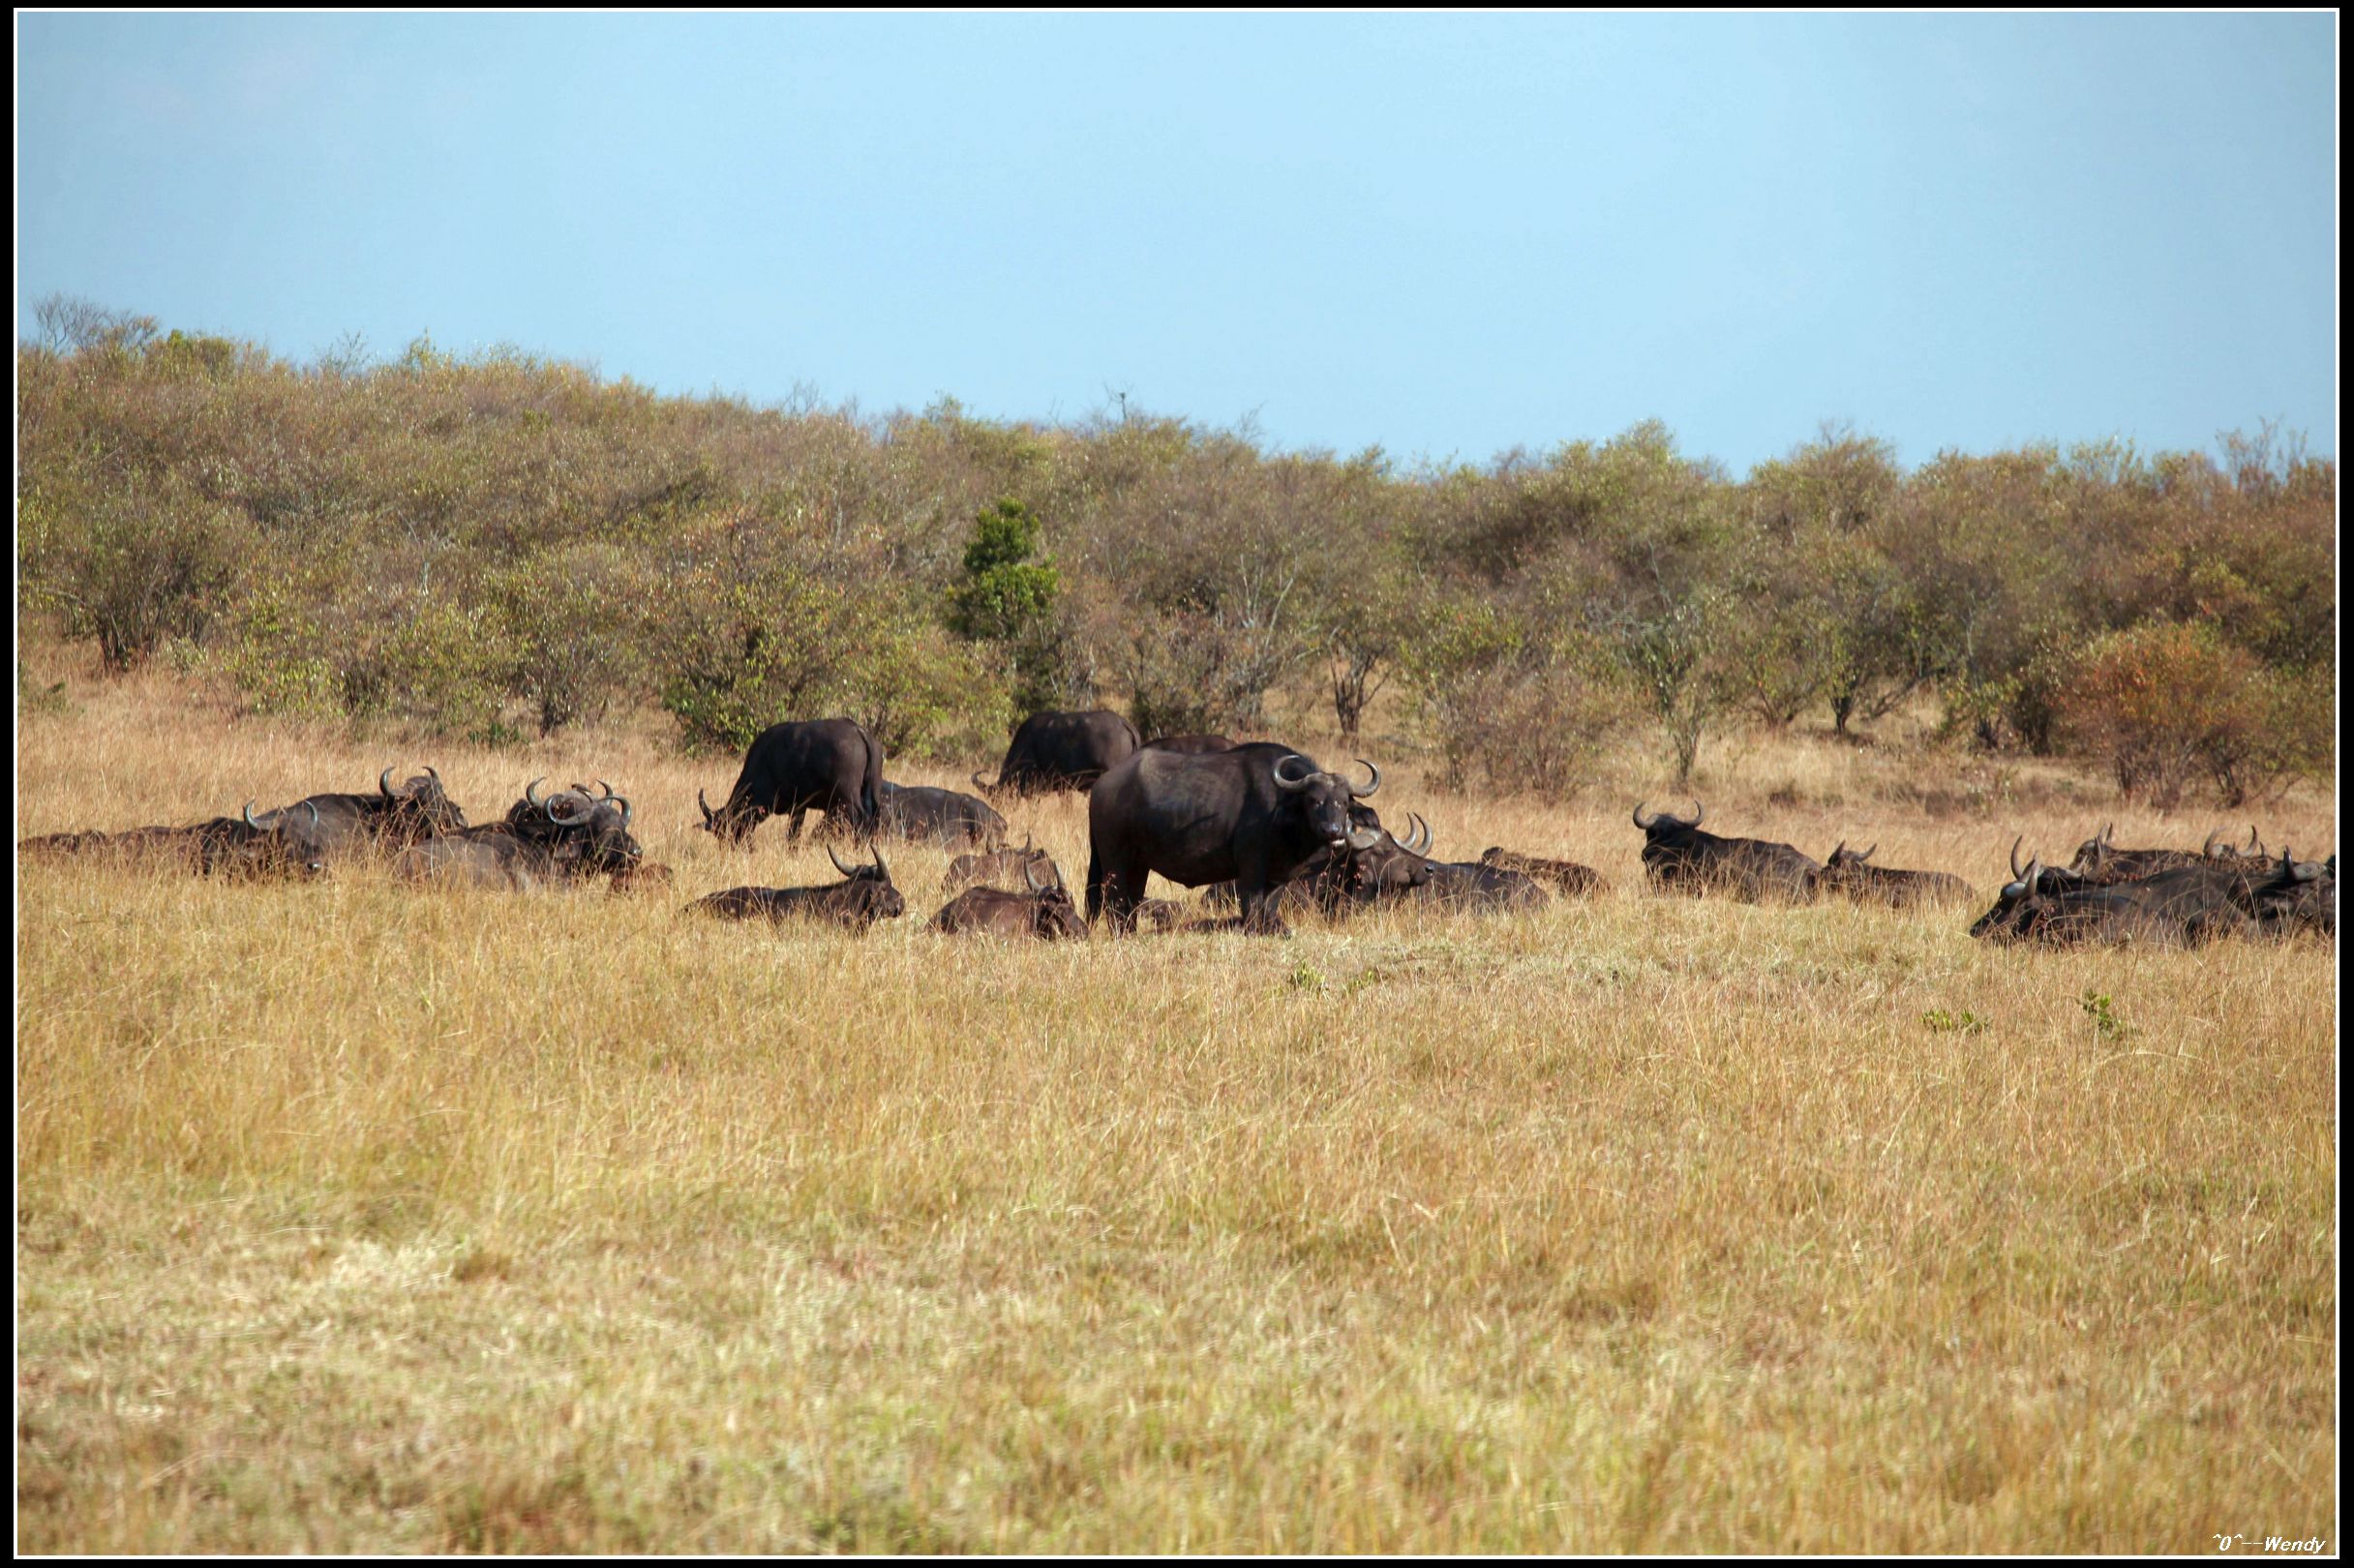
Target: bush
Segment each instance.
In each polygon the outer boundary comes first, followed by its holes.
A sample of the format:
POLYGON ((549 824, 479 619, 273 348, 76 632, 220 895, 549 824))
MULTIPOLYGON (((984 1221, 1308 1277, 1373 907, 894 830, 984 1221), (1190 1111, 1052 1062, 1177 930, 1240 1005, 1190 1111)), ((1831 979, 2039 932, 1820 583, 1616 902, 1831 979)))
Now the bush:
POLYGON ((19 514, 29 605, 56 611, 67 637, 96 640, 106 669, 121 673, 141 664, 168 638, 199 639, 210 629, 239 573, 250 536, 226 509, 207 499, 177 474, 51 490, 29 486, 19 514))
POLYGON ((2320 684, 2267 674, 2248 653, 2224 642, 2212 626, 2202 623, 2154 623, 2105 635, 2084 649, 2055 706, 2072 741, 2110 769, 2122 792, 2165 809, 2177 805, 2194 779, 2209 778, 2225 804, 2238 805, 2249 795, 2309 772, 2328 757, 2327 705, 2313 700, 2320 684))

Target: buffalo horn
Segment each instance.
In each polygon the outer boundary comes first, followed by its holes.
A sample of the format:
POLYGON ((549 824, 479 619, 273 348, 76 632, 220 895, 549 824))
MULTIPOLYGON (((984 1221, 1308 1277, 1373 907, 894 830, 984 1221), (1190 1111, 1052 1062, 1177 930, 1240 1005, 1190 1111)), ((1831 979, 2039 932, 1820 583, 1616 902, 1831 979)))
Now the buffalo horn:
POLYGON ((879 846, 870 841, 870 851, 873 857, 875 867, 883 880, 888 884, 890 879, 887 864, 880 852, 879 846))
POLYGON ((389 776, 392 770, 392 767, 388 767, 379 773, 379 791, 382 798, 388 800, 394 799, 393 793, 389 786, 389 776))
POLYGON ((437 788, 440 788, 441 782, 438 777, 438 770, 429 764, 425 772, 433 781, 437 788))
POLYGON ((1296 759, 1304 763, 1308 760, 1300 757, 1295 753, 1277 759, 1273 769, 1273 777, 1278 787, 1287 792, 1295 792, 1307 788, 1315 775, 1313 769, 1295 780, 1285 774, 1285 765, 1296 759))
POLYGON ((1633 819, 1635 826, 1647 832, 1654 827, 1659 819, 1656 814, 1646 819, 1644 810, 1644 802, 1640 801, 1634 810, 1633 819))
POLYGON ((254 802, 250 799, 245 804, 243 810, 243 818, 247 826, 257 830, 262 830, 259 824, 255 821, 252 809, 254 802))
POLYGON ((708 805, 703 789, 699 786, 697 799, 699 808, 702 812, 707 828, 710 826, 716 815, 708 805))
POLYGON ((1346 842, 1349 848, 1355 851, 1362 852, 1374 848, 1380 842, 1381 832, 1379 829, 1353 829, 1346 834, 1346 842))
POLYGON ((625 829, 629 827, 632 814, 631 806, 627 797, 610 796, 607 798, 618 802, 621 812, 621 826, 625 829))
POLYGON ((528 782, 525 797, 528 803, 536 808, 545 806, 546 802, 535 793, 539 783, 544 782, 544 775, 528 782))
POLYGON ((1845 851, 1844 840, 1841 840, 1826 862, 1828 865, 1838 865, 1843 863, 1842 857, 1845 851))
POLYGON ((1359 799, 1372 798, 1379 788, 1380 776, 1377 767, 1359 757, 1358 762, 1369 769, 1371 780, 1368 785, 1361 789, 1353 785, 1349 786, 1352 797, 1359 799))
POLYGON ((2221 829, 2211 830, 2202 846, 2202 857, 2208 859, 2216 859, 2216 841, 2221 834, 2221 829))
POLYGON ((1872 847, 1862 852, 1858 852, 1855 857, 1856 860, 1860 863, 1868 860, 1877 849, 1877 842, 1872 847))
POLYGON ((315 830, 318 828, 320 819, 318 809, 315 802, 307 800, 303 802, 309 809, 311 816, 311 826, 315 830))
POLYGON ((1693 800, 1695 812, 1689 826, 1697 829, 1705 817, 1705 808, 1695 797, 1693 800))
POLYGON ((1023 868, 1025 880, 1033 894, 1041 893, 1045 890, 1044 886, 1037 878, 1034 861, 1024 861, 1023 868))
POLYGON ((826 849, 830 859, 837 870, 846 878, 856 877, 857 869, 846 865, 839 859, 830 842, 826 849))
POLYGON ((2009 857, 2009 863, 2014 879, 2020 877, 2022 873, 2017 859, 2017 851, 2023 841, 2023 833, 2014 838, 2014 844, 2009 857))
POLYGON ((2262 857, 2263 847, 2255 826, 2251 823, 2248 854, 2252 857, 2262 857))

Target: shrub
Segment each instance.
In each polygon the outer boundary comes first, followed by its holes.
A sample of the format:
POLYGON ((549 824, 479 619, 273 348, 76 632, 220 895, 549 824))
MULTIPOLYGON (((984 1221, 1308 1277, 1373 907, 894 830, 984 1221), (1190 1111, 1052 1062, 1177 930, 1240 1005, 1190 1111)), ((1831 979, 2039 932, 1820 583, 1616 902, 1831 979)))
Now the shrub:
POLYGON ((2194 779, 2209 777, 2226 804, 2240 804, 2250 792, 2306 772, 2328 754, 2326 709, 2313 701, 2310 683, 2268 676, 2249 654, 2224 642, 2205 623, 2153 623, 2104 635, 2083 650, 2055 705, 2074 743, 2107 766, 2128 797, 2141 796, 2161 808, 2176 805, 2194 779))
POLYGON ((68 637, 97 641, 106 669, 121 673, 143 663, 166 638, 199 639, 210 628, 240 570, 249 533, 226 509, 205 498, 175 472, 52 490, 28 488, 20 520, 27 599, 33 607, 54 609, 68 637))

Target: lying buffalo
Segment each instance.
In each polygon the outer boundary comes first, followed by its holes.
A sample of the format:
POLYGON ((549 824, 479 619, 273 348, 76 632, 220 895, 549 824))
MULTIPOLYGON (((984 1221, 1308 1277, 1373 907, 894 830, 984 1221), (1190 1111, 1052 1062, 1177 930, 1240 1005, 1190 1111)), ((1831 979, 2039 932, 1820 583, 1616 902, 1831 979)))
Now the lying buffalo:
POLYGON ((1283 744, 1253 742, 1223 753, 1192 754, 1139 750, 1104 774, 1090 791, 1090 860, 1086 908, 1091 921, 1107 908, 1115 930, 1130 931, 1151 873, 1190 887, 1235 881, 1245 928, 1267 933, 1283 929, 1270 900, 1319 849, 1373 849, 1380 832, 1350 821, 1349 806, 1378 790, 1379 772, 1369 764, 1370 783, 1359 788, 1283 744))
POLYGON ((877 920, 896 919, 905 913, 904 900, 893 885, 879 849, 872 850, 873 865, 845 865, 829 846, 827 854, 846 880, 830 887, 781 889, 744 886, 710 894, 686 907, 688 912, 741 920, 759 918, 780 922, 796 919, 827 920, 862 932, 877 920))
POLYGON ((126 862, 163 865, 228 879, 317 875, 324 869, 323 837, 317 809, 277 812, 257 820, 249 800, 239 818, 218 818, 186 827, 148 827, 117 832, 89 831, 53 834, 18 841, 18 853, 37 858, 102 858, 126 862))
POLYGON ((2158 946, 2196 946, 2222 936, 2255 934, 2257 924, 2242 908, 2226 879, 2202 866, 2178 867, 2134 883, 2093 883, 2072 871, 2044 867, 2037 857, 2023 870, 2018 867, 2014 843, 2011 863, 2017 879, 2001 890, 1996 905, 1971 926, 1971 935, 1981 940, 2059 946, 2126 943, 2158 946))
MULTIPOLYGON (((1434 863, 1427 858, 1431 829, 1418 815, 1413 816, 1408 840, 1401 842, 1384 829, 1373 809, 1360 802, 1350 805, 1348 815, 1353 829, 1375 835, 1372 843, 1360 849, 1353 843, 1318 849, 1276 893, 1276 912, 1283 917, 1317 909, 1331 916, 1424 886, 1431 879, 1434 863)), ((1231 881, 1213 885, 1204 891, 1203 905, 1211 909, 1233 909, 1238 903, 1237 886, 1231 881)))
POLYGON ((628 829, 633 814, 628 799, 610 793, 598 799, 578 787, 540 799, 533 779, 524 797, 501 822, 438 834, 409 847, 395 861, 395 873, 410 880, 449 882, 526 891, 600 875, 616 880, 638 876, 643 851, 628 829))
POLYGON ((1015 731, 993 785, 975 773, 972 780, 982 790, 1026 794, 1086 789, 1141 748, 1135 727, 1116 712, 1101 710, 1040 713, 1029 715, 1015 731))
POLYGON ((2297 861, 2285 847, 2279 862, 2267 862, 2267 874, 2249 888, 2249 903, 2255 918, 2268 933, 2283 936, 2304 928, 2334 938, 2337 878, 2333 854, 2326 862, 2297 861))
POLYGON ((1567 860, 1543 859, 1517 853, 1498 847, 1491 847, 1484 852, 1479 863, 1496 869, 1517 872, 1554 889, 1566 896, 1584 896, 1607 890, 1608 883, 1593 868, 1567 860))
MULTIPOLYGON (((1008 830, 1007 820, 984 801, 960 792, 926 786, 901 786, 884 782, 879 789, 879 826, 880 836, 953 849, 996 850, 1003 847, 1008 830)), ((837 819, 830 816, 819 833, 831 838, 837 819)))
POLYGON ((2161 849, 2120 849, 2113 844, 2114 823, 2081 844, 2067 869, 2093 885, 2108 885, 2143 878, 2164 871, 2219 863, 2229 865, 2245 860, 2263 861, 2260 841, 2252 825, 2248 852, 2220 843, 2221 831, 2211 832, 2199 851, 2161 849))
POLYGON ((737 780, 723 807, 713 810, 699 789, 698 803, 704 818, 702 827, 732 847, 742 847, 759 825, 771 815, 789 815, 788 844, 798 843, 805 812, 815 809, 831 817, 839 813, 860 840, 872 832, 879 820, 884 751, 868 733, 850 719, 834 719, 781 723, 763 732, 748 747, 737 780))
POLYGON ((1404 895, 1419 901, 1434 903, 1448 909, 1487 913, 1538 909, 1550 904, 1551 896, 1537 881, 1523 872, 1483 862, 1431 862, 1427 881, 1404 895))
POLYGON ((1695 800, 1695 815, 1687 821, 1665 812, 1646 816, 1640 802, 1632 818, 1646 836, 1641 859, 1655 890, 1699 895, 1721 892, 1745 901, 1784 900, 1799 903, 1815 902, 1820 865, 1791 845, 1744 838, 1727 838, 1699 830, 1705 810, 1695 800))
POLYGON ((1947 873, 1880 867, 1866 863, 1877 849, 1877 843, 1861 852, 1848 850, 1842 839, 1825 863, 1818 881, 1823 890, 1837 892, 1858 903, 1897 907, 1971 898, 1973 890, 1960 878, 1947 873))
POLYGON ((372 851, 389 853, 467 826, 464 812, 448 798, 436 769, 429 767, 423 774, 412 776, 396 790, 390 783, 391 768, 380 771, 376 793, 318 793, 261 816, 258 820, 265 828, 309 815, 316 818, 315 831, 320 852, 333 857, 372 851))
POLYGON ((1019 893, 981 887, 968 889, 941 910, 927 928, 946 934, 984 933, 1008 938, 1069 939, 1086 940, 1088 925, 1079 916, 1067 890, 1060 885, 1041 882, 1032 874, 1027 890, 1019 893))
POLYGON ((1041 880, 1055 886, 1064 886, 1059 869, 1045 850, 1033 848, 1028 838, 1019 850, 1008 849, 982 854, 960 855, 951 860, 943 885, 951 890, 974 884, 1012 890, 1028 885, 1030 869, 1036 867, 1041 880))

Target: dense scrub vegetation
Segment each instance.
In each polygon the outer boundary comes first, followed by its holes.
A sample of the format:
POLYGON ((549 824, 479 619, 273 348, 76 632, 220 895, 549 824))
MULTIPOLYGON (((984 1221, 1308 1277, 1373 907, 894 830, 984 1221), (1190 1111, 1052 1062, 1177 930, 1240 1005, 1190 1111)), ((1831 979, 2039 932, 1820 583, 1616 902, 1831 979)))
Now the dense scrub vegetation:
POLYGON ((2328 765, 2335 637, 2335 465, 2273 435, 2223 437, 2217 457, 2103 445, 1941 455, 1908 473, 1886 441, 1832 428, 1741 478, 1684 453, 1658 424, 1480 465, 1404 468, 1382 454, 1275 453, 1252 436, 1127 409, 1057 426, 983 421, 948 400, 919 414, 671 397, 506 349, 455 358, 422 338, 390 362, 341 352, 299 366, 239 342, 165 332, 149 318, 51 300, 19 353, 19 601, 123 670, 159 655, 224 671, 257 709, 396 717, 492 740, 593 719, 614 704, 659 702, 691 744, 735 747, 774 718, 842 711, 871 725, 893 754, 986 753, 1025 709, 1113 703, 1148 732, 1257 727, 1274 693, 1318 692, 1349 739, 1388 689, 1453 781, 1506 791, 1560 780, 1607 734, 1645 725, 1684 774, 1724 724, 1822 718, 1843 734, 1933 695, 1957 744, 2090 755, 2157 804, 2204 789, 2235 801, 2328 765))

